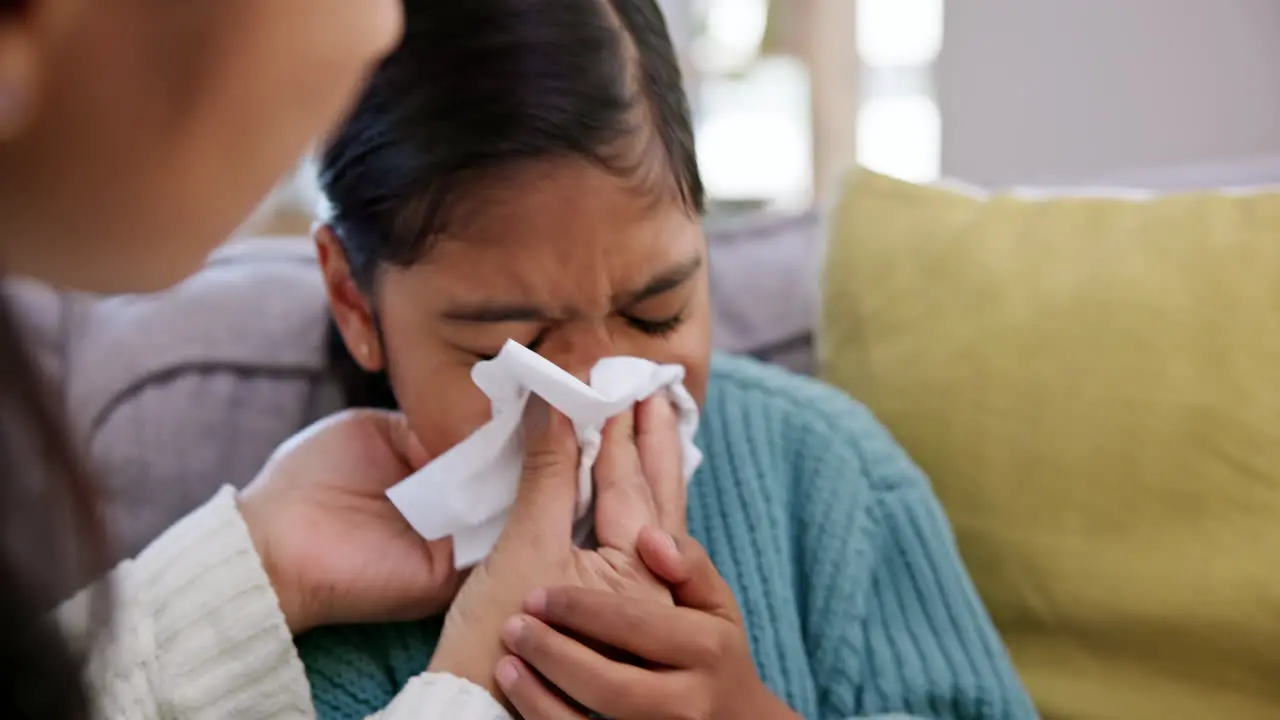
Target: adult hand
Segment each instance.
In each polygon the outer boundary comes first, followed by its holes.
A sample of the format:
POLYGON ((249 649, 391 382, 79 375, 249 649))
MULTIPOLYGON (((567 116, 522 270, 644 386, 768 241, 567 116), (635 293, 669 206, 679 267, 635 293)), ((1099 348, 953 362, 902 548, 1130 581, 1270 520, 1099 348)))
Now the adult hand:
POLYGON ((744 627, 733 594, 701 546, 689 537, 674 539, 663 531, 647 527, 640 537, 639 550, 648 568, 671 586, 678 607, 576 587, 564 587, 535 591, 525 603, 525 614, 509 626, 503 638, 512 655, 501 660, 497 673, 502 691, 525 720, 584 720, 588 717, 550 690, 541 678, 589 711, 618 720, 658 720, 678 718, 796 720, 800 717, 768 691, 756 673, 744 627), (589 647, 574 637, 594 641, 640 659, 645 666, 618 661, 589 647))
POLYGON ((454 568, 451 540, 428 542, 417 535, 390 502, 384 492, 430 460, 401 414, 374 410, 350 410, 317 422, 281 445, 251 485, 241 494, 240 508, 278 596, 290 628, 296 634, 323 625, 419 619, 444 610, 456 593, 461 580, 454 568))
POLYGON ((594 589, 607 594, 643 598, 650 604, 671 607, 671 591, 648 570, 634 549, 641 528, 655 524, 678 530, 685 526, 684 480, 674 411, 666 399, 658 396, 607 423, 595 472, 597 550, 576 549, 571 536, 577 497, 578 444, 570 421, 538 398, 531 398, 526 410, 524 470, 516 500, 503 533, 490 557, 470 575, 450 610, 430 670, 461 676, 488 689, 501 699, 493 674, 497 661, 505 654, 501 640, 502 626, 519 612, 525 595, 539 586, 564 585, 594 589))

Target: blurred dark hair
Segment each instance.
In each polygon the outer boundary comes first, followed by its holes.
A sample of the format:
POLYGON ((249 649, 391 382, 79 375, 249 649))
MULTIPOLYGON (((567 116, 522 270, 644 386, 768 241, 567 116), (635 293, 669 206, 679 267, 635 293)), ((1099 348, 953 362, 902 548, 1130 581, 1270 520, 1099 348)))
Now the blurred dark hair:
MULTIPOLYGON (((109 555, 104 527, 90 478, 71 446, 64 421, 52 404, 45 378, 39 373, 7 299, 0 293, 0 717, 15 720, 90 720, 91 702, 83 679, 84 647, 72 648, 48 614, 63 595, 104 570, 109 555)), ((90 594, 88 623, 105 625, 107 605, 104 592, 90 594)), ((28 11, 27 0, 0 0, 0 20, 28 11)))
MULTIPOLYGON (((400 47, 381 64, 357 106, 320 157, 320 183, 330 205, 330 220, 357 283, 368 293, 381 266, 408 266, 423 258, 450 221, 462 194, 500 172, 537 160, 578 158, 634 182, 638 191, 678 199, 692 216, 703 213, 704 191, 697 164, 691 118, 676 54, 656 0, 405 0, 406 30, 400 47)), ((351 405, 392 408, 397 404, 384 373, 366 374, 350 356, 335 327, 330 326, 330 361, 351 405)))
MULTIPOLYGON (((92 715, 83 677, 84 647, 72 648, 49 615, 61 598, 105 569, 107 557, 106 536, 91 480, 71 446, 63 419, 54 409, 45 379, 38 371, 7 300, 0 296, 0 678, 0 716, 7 719, 86 720, 92 715)), ((105 620, 105 595, 94 591, 86 620, 101 627, 105 620)))
POLYGON ((541 159, 580 158, 636 183, 638 190, 678 198, 692 215, 702 213, 704 194, 694 151, 693 132, 677 58, 656 0, 406 0, 406 31, 400 47, 380 65, 360 102, 321 156, 320 181, 331 207, 331 220, 356 281, 369 290, 380 265, 409 265, 421 259, 450 220, 462 193, 500 171, 541 159))

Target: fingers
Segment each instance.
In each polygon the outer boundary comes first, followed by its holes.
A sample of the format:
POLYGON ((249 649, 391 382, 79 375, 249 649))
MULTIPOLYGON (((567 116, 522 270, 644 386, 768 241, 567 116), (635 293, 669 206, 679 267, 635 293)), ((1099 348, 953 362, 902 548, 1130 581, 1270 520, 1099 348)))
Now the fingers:
POLYGON ((688 574, 684 559, 676 542, 674 536, 655 526, 650 526, 641 530, 637 540, 638 554, 652 574, 668 585, 686 581, 688 574))
POLYGON ((500 661, 495 672, 495 679, 510 703, 524 720, 586 720, 586 716, 574 710, 547 687, 537 675, 518 658, 507 656, 500 661))
POLYGON ((740 614, 731 589, 717 570, 703 547, 689 535, 671 536, 656 527, 642 529, 637 544, 639 555, 651 572, 670 585, 676 605, 713 613, 740 625, 740 614))
POLYGON ((503 642, 512 653, 575 701, 597 713, 616 718, 644 717, 656 698, 671 690, 664 686, 662 674, 618 662, 600 654, 532 617, 522 616, 511 620, 503 630, 503 642))
POLYGON ((652 492, 658 515, 658 525, 668 532, 682 534, 687 532, 687 486, 683 474, 683 452, 678 432, 676 411, 664 392, 639 403, 636 413, 636 444, 644 475, 652 492))
POLYGON ((717 618, 709 618, 707 614, 687 608, 673 607, 615 593, 581 588, 565 587, 536 591, 526 600, 525 611, 548 625, 582 638, 612 647, 661 666, 686 668, 711 666, 720 656, 719 626, 725 625, 717 618))
POLYGON ((530 396, 526 405, 524 419, 525 456, 522 475, 515 502, 511 508, 507 527, 519 533, 523 528, 546 528, 553 537, 563 537, 568 543, 577 500, 578 443, 570 421, 539 397, 530 396))
POLYGON ((430 456, 408 424, 407 418, 403 413, 395 412, 388 412, 383 415, 386 422, 386 434, 393 450, 404 462, 411 471, 415 471, 426 465, 430 461, 430 456))
POLYGON ((600 452, 594 470, 596 493, 596 533, 599 544, 630 554, 634 553, 636 538, 643 527, 657 523, 659 518, 650 487, 646 481, 636 445, 635 428, 635 413, 633 409, 610 419, 604 427, 600 452))

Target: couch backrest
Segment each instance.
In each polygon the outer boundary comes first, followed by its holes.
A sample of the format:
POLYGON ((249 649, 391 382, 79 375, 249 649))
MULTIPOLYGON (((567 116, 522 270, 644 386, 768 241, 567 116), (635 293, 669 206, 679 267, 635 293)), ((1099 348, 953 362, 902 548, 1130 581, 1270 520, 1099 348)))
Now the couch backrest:
POLYGON ((200 504, 221 484, 245 485, 277 445, 320 413, 325 373, 322 348, 327 316, 319 274, 304 244, 260 242, 222 252, 197 277, 160 296, 102 298, 85 311, 80 331, 68 353, 64 395, 73 424, 109 491, 110 522, 118 533, 121 553, 132 554, 181 515, 200 504))

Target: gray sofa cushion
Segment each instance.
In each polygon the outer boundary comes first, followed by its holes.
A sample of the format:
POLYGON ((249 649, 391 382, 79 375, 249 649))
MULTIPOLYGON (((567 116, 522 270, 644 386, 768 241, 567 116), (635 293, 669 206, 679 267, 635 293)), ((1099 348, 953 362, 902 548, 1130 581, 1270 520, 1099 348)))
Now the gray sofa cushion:
POLYGON ((93 303, 68 354, 65 395, 72 422, 106 489, 109 516, 121 555, 132 555, 175 520, 207 499, 222 484, 241 486, 251 480, 274 448, 317 414, 324 374, 322 346, 327 313, 318 272, 307 243, 262 241, 233 246, 215 256, 200 274, 169 292, 157 295, 106 298, 93 303))
POLYGON ((23 279, 9 279, 0 288, 0 293, 10 305, 22 332, 27 339, 34 358, 44 372, 55 381, 59 381, 65 373, 66 354, 73 328, 73 312, 75 305, 69 294, 56 291, 40 283, 23 279))
POLYGON ((818 280, 824 235, 820 213, 812 212, 802 215, 771 218, 708 229, 713 322, 713 342, 717 348, 740 354, 748 354, 806 374, 814 372, 813 334, 818 304, 818 280))

